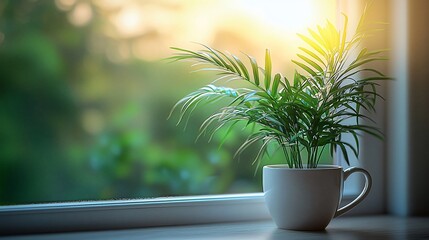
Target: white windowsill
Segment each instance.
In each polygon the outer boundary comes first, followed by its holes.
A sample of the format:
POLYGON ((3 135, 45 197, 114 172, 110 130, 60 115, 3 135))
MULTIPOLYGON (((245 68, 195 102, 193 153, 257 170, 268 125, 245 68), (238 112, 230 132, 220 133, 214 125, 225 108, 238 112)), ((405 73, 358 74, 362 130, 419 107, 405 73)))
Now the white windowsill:
POLYGON ((201 225, 185 226, 176 226, 157 228, 147 228, 119 230, 84 232, 15 236, 8 237, 9 240, 55 240, 59 239, 64 240, 99 239, 106 240, 127 239, 173 240, 185 240, 196 239, 200 240, 209 239, 218 239, 222 240, 227 239, 247 240, 251 239, 255 240, 278 239, 315 239, 319 240, 330 239, 426 239, 429 235, 429 217, 419 217, 407 218, 384 215, 372 215, 370 216, 341 217, 332 220, 325 231, 291 231, 279 229, 275 226, 274 222, 270 220, 229 223, 222 223, 201 225))
MULTIPOLYGON (((246 194, 217 195, 205 196, 161 198, 136 200, 122 200, 64 203, 5 206, 0 207, 0 234, 16 234, 31 233, 99 230, 134 228, 162 226, 199 224, 229 222, 262 220, 271 219, 261 193, 246 194)), ((353 197, 345 195, 343 202, 349 202, 353 197)))

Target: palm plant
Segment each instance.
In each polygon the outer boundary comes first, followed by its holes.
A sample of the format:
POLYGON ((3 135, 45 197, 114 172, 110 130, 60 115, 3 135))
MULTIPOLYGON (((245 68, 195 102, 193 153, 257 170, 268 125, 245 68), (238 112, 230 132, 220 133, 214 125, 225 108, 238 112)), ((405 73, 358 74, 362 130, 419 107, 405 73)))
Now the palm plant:
POLYGON ((240 154, 251 145, 257 142, 262 142, 255 160, 257 161, 265 154, 270 143, 275 143, 283 151, 286 162, 290 168, 303 168, 306 163, 308 168, 316 168, 326 147, 330 148, 331 156, 338 148, 344 156, 345 161, 349 164, 348 148, 358 157, 359 149, 359 133, 364 132, 382 139, 382 134, 377 128, 362 123, 362 119, 373 120, 363 114, 362 110, 375 112, 376 98, 382 98, 377 91, 378 81, 388 79, 384 74, 370 67, 365 67, 367 63, 385 59, 379 56, 383 51, 369 51, 359 45, 366 37, 368 32, 364 28, 364 15, 363 13, 353 36, 349 39, 346 33, 348 18, 344 14, 344 26, 341 32, 329 21, 323 26, 318 26, 316 30, 309 29, 309 35, 298 35, 306 44, 293 62, 302 69, 304 73, 295 72, 292 80, 279 73, 273 73, 270 51, 266 49, 264 66, 262 68, 253 57, 246 55, 249 65, 235 55, 205 46, 203 50, 195 51, 179 48, 171 48, 178 52, 169 59, 174 61, 191 60, 202 71, 215 71, 220 75, 214 82, 195 91, 178 101, 172 111, 180 107, 180 116, 179 123, 202 102, 214 102, 221 99, 229 99, 228 103, 210 116, 203 122, 200 129, 202 134, 208 132, 213 134, 222 127, 233 127, 238 123, 244 121, 247 125, 258 125, 256 129, 238 149, 236 154, 240 154), (234 81, 240 81, 249 87, 236 88, 214 85, 220 81, 227 83, 234 81), (352 134, 355 144, 344 141, 343 134, 352 134), (356 121, 347 121, 351 118, 356 121), (303 152, 307 153, 305 158, 303 152))

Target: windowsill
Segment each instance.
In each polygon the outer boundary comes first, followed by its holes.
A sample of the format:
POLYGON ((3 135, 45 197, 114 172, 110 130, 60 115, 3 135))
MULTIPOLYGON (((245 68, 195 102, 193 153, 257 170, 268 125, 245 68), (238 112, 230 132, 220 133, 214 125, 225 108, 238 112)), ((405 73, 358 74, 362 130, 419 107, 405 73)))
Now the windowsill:
MULTIPOLYGON (((163 198, 144 200, 124 200, 69 203, 25 205, 0 207, 0 234, 13 234, 59 232, 89 231, 123 229, 147 227, 172 226, 217 223, 270 220, 270 216, 266 207, 262 193, 254 193, 251 194, 215 195, 207 196, 163 198)), ((346 195, 342 201, 347 202, 352 199, 346 195)))
POLYGON ((8 239, 20 240, 31 239, 35 240, 40 239, 118 239, 411 239, 425 239, 429 237, 429 218, 405 218, 382 215, 376 216, 366 216, 340 217, 333 220, 328 226, 325 231, 317 232, 308 232, 290 231, 278 229, 273 222, 269 220, 199 225, 185 226, 178 226, 147 228, 90 232, 81 232, 50 234, 36 235, 13 236, 8 239))

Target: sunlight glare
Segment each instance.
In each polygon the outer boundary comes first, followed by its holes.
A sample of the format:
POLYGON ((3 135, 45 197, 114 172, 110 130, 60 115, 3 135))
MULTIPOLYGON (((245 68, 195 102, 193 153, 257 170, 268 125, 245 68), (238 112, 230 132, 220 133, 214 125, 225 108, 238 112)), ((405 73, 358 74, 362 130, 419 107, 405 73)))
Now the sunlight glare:
POLYGON ((316 12, 316 8, 321 4, 313 0, 305 0, 293 1, 289 0, 263 1, 252 0, 252 1, 241 0, 237 3, 244 8, 243 10, 247 12, 257 19, 259 19, 267 25, 289 33, 294 32, 301 32, 310 26, 316 21, 319 14, 316 12))
POLYGON ((82 26, 88 23, 96 12, 106 18, 108 24, 103 27, 106 36, 111 37, 113 41, 108 45, 103 45, 106 49, 104 50, 110 59, 122 59, 126 56, 149 60, 166 57, 171 53, 169 46, 183 46, 196 47, 191 42, 197 42, 232 51, 238 54, 242 50, 258 58, 262 57, 265 48, 275 49, 273 55, 277 54, 278 64, 283 66, 296 53, 297 45, 301 43, 296 33, 306 33, 308 28, 321 24, 328 18, 334 23, 336 19, 336 0, 269 0, 265 1, 255 0, 207 0, 203 1, 191 0, 187 1, 171 0, 144 1, 126 0, 90 0, 91 4, 74 0, 55 0, 59 9, 69 7, 69 19, 75 26, 82 26), (129 54, 122 54, 123 51, 110 49, 128 44, 129 54))
POLYGON ((119 32, 126 37, 130 37, 138 35, 142 33, 143 29, 143 14, 141 10, 136 6, 128 6, 124 8, 116 15, 115 19, 115 23, 119 32))

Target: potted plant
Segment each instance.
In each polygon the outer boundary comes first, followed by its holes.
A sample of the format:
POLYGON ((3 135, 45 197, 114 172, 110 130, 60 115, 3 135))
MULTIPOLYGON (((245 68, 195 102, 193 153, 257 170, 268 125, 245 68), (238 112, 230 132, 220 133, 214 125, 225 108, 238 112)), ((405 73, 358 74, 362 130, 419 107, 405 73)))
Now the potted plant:
POLYGON ((219 76, 214 82, 191 93, 177 102, 173 109, 180 108, 180 119, 189 114, 202 102, 215 102, 220 99, 229 99, 228 103, 207 118, 201 126, 201 133, 209 132, 213 134, 220 128, 233 126, 240 121, 258 126, 237 151, 237 155, 256 142, 261 143, 256 159, 257 162, 266 153, 268 144, 276 144, 284 154, 285 165, 263 166, 263 184, 265 200, 272 216, 279 228, 299 230, 320 230, 325 228, 333 217, 338 216, 355 206, 367 195, 371 185, 371 178, 368 172, 360 168, 351 168, 344 171, 340 166, 330 165, 318 165, 324 148, 329 148, 332 156, 336 150, 341 152, 345 161, 349 164, 348 150, 358 157, 359 151, 359 133, 364 132, 382 139, 382 133, 376 128, 362 123, 362 119, 374 120, 362 113, 362 110, 375 112, 375 103, 378 98, 382 98, 377 91, 378 81, 389 79, 384 74, 365 64, 385 59, 380 57, 381 51, 370 51, 360 45, 368 32, 364 30, 364 12, 352 37, 347 36, 348 17, 344 14, 344 26, 340 31, 329 21, 324 25, 310 30, 308 35, 297 34, 304 41, 305 46, 298 48, 302 51, 293 62, 302 69, 302 73, 295 71, 292 79, 288 79, 280 73, 273 73, 270 52, 266 49, 264 66, 260 66, 254 58, 246 55, 249 65, 235 55, 224 52, 205 46, 203 50, 195 51, 179 48, 172 48, 178 52, 169 59, 175 61, 192 60, 203 70, 218 72, 219 76), (338 210, 338 206, 341 199, 343 182, 353 172, 362 172, 366 179, 364 190, 352 203, 338 210), (236 88, 215 85, 222 81, 226 84, 232 81, 240 81, 244 87, 236 88), (354 140, 354 145, 342 139, 344 134, 350 134, 354 140))

